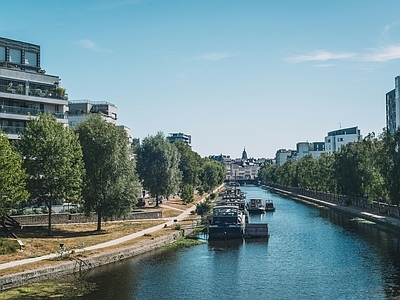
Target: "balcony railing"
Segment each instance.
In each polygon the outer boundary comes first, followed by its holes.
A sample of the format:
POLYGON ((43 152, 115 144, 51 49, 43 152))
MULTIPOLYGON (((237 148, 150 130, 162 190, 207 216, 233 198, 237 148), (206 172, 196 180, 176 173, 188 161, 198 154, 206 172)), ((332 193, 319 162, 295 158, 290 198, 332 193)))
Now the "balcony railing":
POLYGON ((24 132, 26 128, 24 127, 5 126, 1 126, 1 131, 6 134, 20 134, 24 132))
MULTIPOLYGON (((30 108, 18 107, 14 106, 0 105, 0 113, 14 114, 17 115, 36 116, 40 116, 38 115, 42 112, 39 110, 34 108, 30 108)), ((66 114, 58 112, 54 112, 49 111, 45 112, 55 116, 56 118, 61 119, 65 119, 67 118, 66 114)))
POLYGON ((17 85, 0 85, 0 92, 2 92, 20 95, 25 95, 38 97, 45 98, 57 99, 68 100, 68 94, 64 93, 64 95, 63 96, 50 87, 47 89, 31 87, 26 88, 23 84, 19 84, 17 85))

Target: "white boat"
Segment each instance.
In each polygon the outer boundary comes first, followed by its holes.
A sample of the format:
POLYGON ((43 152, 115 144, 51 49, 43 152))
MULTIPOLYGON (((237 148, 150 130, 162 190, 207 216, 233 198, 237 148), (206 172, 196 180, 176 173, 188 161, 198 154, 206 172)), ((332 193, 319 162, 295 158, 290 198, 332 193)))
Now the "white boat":
POLYGON ((262 203, 262 199, 260 198, 250 198, 247 204, 247 211, 251 214, 261 214, 265 212, 265 207, 262 203))

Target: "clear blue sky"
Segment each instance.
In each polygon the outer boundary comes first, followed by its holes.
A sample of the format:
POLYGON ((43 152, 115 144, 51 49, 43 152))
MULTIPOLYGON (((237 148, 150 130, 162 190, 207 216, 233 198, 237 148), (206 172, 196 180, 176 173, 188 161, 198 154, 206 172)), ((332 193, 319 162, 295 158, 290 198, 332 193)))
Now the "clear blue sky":
POLYGON ((192 148, 202 156, 225 154, 239 158, 245 146, 249 157, 274 157, 276 150, 283 148, 295 149, 297 141, 323 141, 327 132, 345 127, 358 126, 363 136, 371 132, 380 133, 385 125, 385 93, 394 88, 394 77, 400 75, 400 1, 341 0, 241 1, 136 0, 60 1, 29 0, 19 1, 1 0, 3 9, 0 20, 0 36, 41 45, 41 66, 48 74, 60 76, 71 100, 107 101, 116 104, 119 114, 118 124, 131 128, 132 136, 141 138, 158 133, 182 132, 192 135, 192 148))

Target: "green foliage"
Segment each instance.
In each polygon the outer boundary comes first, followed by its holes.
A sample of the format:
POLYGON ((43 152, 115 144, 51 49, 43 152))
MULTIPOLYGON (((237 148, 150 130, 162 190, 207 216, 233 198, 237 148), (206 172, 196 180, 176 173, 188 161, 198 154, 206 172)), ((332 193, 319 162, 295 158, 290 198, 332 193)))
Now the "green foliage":
POLYGON ((196 238, 192 237, 182 237, 173 242, 174 243, 164 245, 163 248, 168 249, 183 248, 187 248, 193 246, 204 244, 206 242, 203 242, 196 238))
POLYGON ((25 132, 21 135, 20 148, 21 152, 24 157, 24 165, 29 175, 28 182, 28 189, 32 197, 36 199, 40 202, 46 203, 49 208, 49 234, 51 234, 51 206, 54 201, 61 202, 66 201, 76 203, 82 201, 81 192, 84 170, 81 147, 75 133, 57 121, 54 116, 46 114, 42 114, 37 118, 31 118, 25 132))
POLYGON ((10 254, 16 252, 19 248, 19 246, 15 240, 0 238, 0 255, 10 254))
POLYGON ((281 166, 265 164, 259 169, 259 178, 262 183, 275 183, 287 186, 307 188, 317 191, 327 191, 352 196, 368 196, 370 201, 377 198, 396 205, 400 203, 400 133, 399 129, 393 136, 387 129, 377 138, 374 133, 368 134, 363 140, 344 145, 337 151, 332 154, 322 153, 318 159, 308 156, 302 158, 296 162, 290 160, 281 166))
POLYGON ((13 150, 6 135, 0 133, 0 216, 9 214, 11 207, 15 206, 22 202, 26 201, 29 196, 29 194, 26 188, 26 183, 27 175, 23 166, 22 156, 13 150))
POLYGON ((106 220, 110 218, 123 216, 129 213, 137 201, 140 192, 140 188, 135 170, 134 161, 130 158, 129 141, 126 132, 122 129, 104 120, 98 113, 90 116, 87 120, 79 124, 76 130, 79 135, 79 140, 82 146, 83 158, 86 170, 83 193, 85 201, 84 206, 86 213, 96 212, 98 216, 97 230, 101 231, 101 219, 106 220))
POLYGON ((185 184, 182 188, 181 197, 184 202, 187 203, 193 202, 194 198, 194 190, 192 186, 188 184, 185 184))
POLYGON ((182 176, 179 167, 180 155, 176 147, 165 138, 162 132, 158 132, 156 136, 149 136, 144 139, 141 144, 136 150, 136 159, 137 161, 136 168, 144 188, 149 191, 152 196, 156 199, 156 206, 158 206, 158 196, 163 196, 167 198, 178 191, 181 181, 182 176))
POLYGON ((215 187, 223 183, 226 177, 226 170, 223 164, 214 160, 207 158, 203 158, 202 169, 200 175, 201 187, 201 191, 205 192, 210 191, 215 187))

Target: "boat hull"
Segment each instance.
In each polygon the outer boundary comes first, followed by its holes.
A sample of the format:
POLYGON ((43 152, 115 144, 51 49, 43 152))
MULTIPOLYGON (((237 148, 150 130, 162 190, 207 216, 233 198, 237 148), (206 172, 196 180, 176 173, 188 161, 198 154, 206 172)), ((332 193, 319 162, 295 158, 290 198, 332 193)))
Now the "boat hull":
POLYGON ((208 233, 209 239, 217 239, 221 240, 232 239, 242 238, 244 233, 244 225, 231 225, 225 226, 209 225, 208 229, 208 233))

